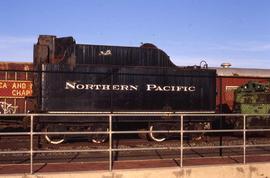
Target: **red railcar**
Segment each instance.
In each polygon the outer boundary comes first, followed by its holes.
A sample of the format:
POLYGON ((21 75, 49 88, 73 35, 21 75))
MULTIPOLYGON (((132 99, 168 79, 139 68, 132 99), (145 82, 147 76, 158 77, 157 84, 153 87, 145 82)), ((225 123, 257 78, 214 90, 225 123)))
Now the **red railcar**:
POLYGON ((23 63, 15 62, 0 62, 0 113, 4 114, 21 113, 25 113, 31 109, 33 105, 28 98, 32 96, 32 84, 33 76, 31 72, 33 68, 33 64, 32 63, 22 62, 23 63))
POLYGON ((250 81, 254 81, 262 83, 266 83, 269 82, 270 76, 270 70, 266 69, 258 69, 236 68, 217 68, 217 78, 216 82, 217 96, 216 98, 217 110, 219 112, 225 113, 229 113, 233 112, 234 98, 234 92, 238 87, 243 85, 250 81))

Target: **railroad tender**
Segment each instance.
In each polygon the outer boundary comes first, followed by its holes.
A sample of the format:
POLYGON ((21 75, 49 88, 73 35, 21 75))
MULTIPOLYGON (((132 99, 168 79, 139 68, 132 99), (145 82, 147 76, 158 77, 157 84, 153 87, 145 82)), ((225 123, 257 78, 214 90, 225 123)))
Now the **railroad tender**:
MULTIPOLYGON (((53 112, 138 112, 146 111, 159 112, 215 112, 216 104, 216 70, 205 67, 179 67, 173 64, 167 54, 153 45, 148 43, 144 44, 139 47, 132 47, 101 45, 77 44, 72 37, 57 38, 56 36, 41 35, 34 47, 34 86, 34 95, 37 101, 35 111, 44 113, 53 112)), ((82 130, 86 125, 88 130, 94 130, 99 131, 108 129, 108 124, 104 122, 99 118, 88 119, 86 122, 74 125, 74 118, 61 118, 61 121, 49 118, 45 119, 40 119, 42 127, 52 131, 73 129, 76 130, 82 130)), ((160 123, 153 121, 139 126, 145 129, 158 129, 160 123)), ((134 123, 138 118, 132 118, 129 122, 122 127, 127 128, 133 127, 134 123)), ((102 142, 106 139, 95 136, 91 141, 98 142, 102 142)), ((165 140, 163 138, 157 138, 153 134, 149 134, 151 138, 157 141, 165 140)), ((47 135, 47 140, 53 143, 59 143, 65 140, 63 138, 53 142, 47 135)))

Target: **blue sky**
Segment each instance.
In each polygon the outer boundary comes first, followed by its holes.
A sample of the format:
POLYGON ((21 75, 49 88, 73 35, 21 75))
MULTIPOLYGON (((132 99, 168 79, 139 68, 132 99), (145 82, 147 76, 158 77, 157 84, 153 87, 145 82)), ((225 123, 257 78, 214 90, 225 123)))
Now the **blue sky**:
POLYGON ((223 62, 229 62, 235 67, 262 68, 270 68, 270 0, 264 0, 147 0, 48 0, 44 1, 32 0, 2 0, 0 4, 0 61, 32 61, 33 45, 36 41, 39 34, 50 34, 60 36, 72 36, 76 39, 77 43, 104 44, 131 46, 139 46, 141 42, 148 42, 153 43, 168 54, 173 62, 178 65, 191 65, 198 64, 203 59, 207 61, 210 66, 219 66, 223 62))

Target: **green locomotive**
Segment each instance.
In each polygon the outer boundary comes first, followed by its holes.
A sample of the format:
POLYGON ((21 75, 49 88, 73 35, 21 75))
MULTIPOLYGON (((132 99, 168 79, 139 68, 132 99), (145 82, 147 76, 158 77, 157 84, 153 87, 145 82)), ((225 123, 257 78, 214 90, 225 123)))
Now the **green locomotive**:
MULTIPOLYGON (((236 113, 247 114, 269 114, 270 112, 270 96, 269 83, 261 83, 253 81, 251 81, 236 89, 234 94, 235 96, 235 104, 234 109, 236 113)), ((250 116, 248 117, 247 118, 247 128, 266 128, 270 123, 269 117, 267 116, 250 116)))

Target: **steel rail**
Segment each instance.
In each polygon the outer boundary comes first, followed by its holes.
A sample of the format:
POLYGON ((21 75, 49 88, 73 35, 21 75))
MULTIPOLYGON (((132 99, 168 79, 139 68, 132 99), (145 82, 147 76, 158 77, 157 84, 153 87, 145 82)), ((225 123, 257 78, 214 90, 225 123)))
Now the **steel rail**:
POLYGON ((92 149, 94 150, 79 149, 73 149, 71 150, 33 150, 33 153, 77 153, 81 152, 81 153, 96 152, 107 152, 110 150, 108 149, 94 149, 96 150, 92 149))
POLYGON ((0 136, 12 136, 25 135, 30 135, 30 132, 14 132, 16 133, 12 132, 2 132, 1 134, 0 132, 0 136))
MULTIPOLYGON (((111 132, 107 131, 90 131, 92 132, 84 131, 79 132, 73 131, 69 131, 71 132, 34 132, 31 134, 36 135, 53 135, 57 134, 68 135, 78 135, 97 134, 108 134, 111 132)), ((243 129, 221 129, 219 130, 183 130, 183 133, 226 133, 239 132, 243 132, 243 129)), ((145 131, 141 131, 135 130, 137 131, 111 131, 112 134, 127 134, 146 133, 181 133, 181 130, 165 130, 145 131)), ((30 132, 2 132, 1 134, 0 132, 0 136, 8 136, 25 135, 29 135, 32 133, 30 132)), ((246 129, 246 132, 259 132, 270 131, 270 129, 246 129)))
POLYGON ((234 116, 238 116, 240 117, 244 115, 247 117, 256 116, 270 116, 270 114, 223 114, 203 113, 198 113, 180 112, 177 111, 173 112, 55 112, 41 113, 37 113, 17 114, 1 114, 1 117, 7 117, 22 116, 26 116, 30 117, 31 115, 35 117, 38 116, 40 117, 45 116, 51 116, 55 117, 59 116, 66 116, 70 117, 79 116, 77 117, 87 116, 91 117, 92 116, 107 116, 111 115, 112 117, 119 116, 131 116, 129 117, 136 116, 150 116, 148 117, 155 116, 178 116, 180 117, 182 115, 186 117, 197 117, 195 116, 200 117, 204 116, 211 117, 218 117, 229 116, 227 117, 234 116))
POLYGON ((270 144, 259 144, 253 145, 247 144, 246 147, 251 147, 249 148, 254 147, 270 147, 270 144))
POLYGON ((0 154, 30 154, 30 150, 28 151, 14 151, 8 150, 10 151, 0 151, 0 154))
MULTIPOLYGON (((72 135, 76 135, 95 134, 108 134, 111 132, 107 131, 96 131, 87 132, 89 131, 84 131, 78 132, 73 131, 69 132, 33 132, 33 135, 50 135, 57 134, 72 135)), ((112 134, 127 134, 146 133, 181 133, 181 130, 164 130, 146 131, 141 131, 135 130, 137 131, 111 131, 112 134)), ((226 130, 221 129, 219 130, 183 130, 183 133, 220 133, 243 132, 243 129, 224 129, 226 130)), ((28 135, 31 133, 29 132, 15 132, 17 133, 10 132, 6 132, 4 133, 0 133, 0 137, 2 135, 28 135)), ((253 129, 249 130, 246 130, 246 132, 255 132, 270 131, 270 129, 253 129)))
MULTIPOLYGON (((104 134, 108 134, 109 136, 110 132, 108 131, 100 131, 94 132, 96 131, 87 132, 81 131, 83 132, 73 132, 75 131, 67 132, 66 131, 64 132, 24 132, 15 132, 17 133, 10 132, 0 133, 0 136, 7 136, 26 135, 32 135, 30 134, 37 135, 54 135, 58 134, 63 135, 77 135, 104 134)), ((111 131, 111 134, 129 134, 146 133, 181 133, 181 130, 156 130, 154 131, 111 131)), ((243 130, 239 129, 235 130, 186 130, 182 132, 185 133, 218 133, 235 132, 243 132, 243 130)), ((256 130, 252 131, 255 132, 255 131, 256 130)), ((261 130, 260 130, 258 131, 263 131, 261 130)))

